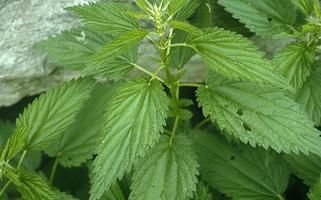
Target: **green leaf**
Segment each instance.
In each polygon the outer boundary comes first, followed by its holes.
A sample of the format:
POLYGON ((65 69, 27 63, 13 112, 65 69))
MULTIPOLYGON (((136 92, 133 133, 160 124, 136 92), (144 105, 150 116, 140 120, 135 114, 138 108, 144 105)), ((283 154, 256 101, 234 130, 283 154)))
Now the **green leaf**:
POLYGON ((212 194, 211 194, 207 185, 205 185, 205 183, 201 181, 197 185, 197 189, 194 195, 194 196, 193 200, 212 200, 213 198, 212 199, 212 194))
POLYGON ((264 37, 273 36, 279 35, 285 33, 290 33, 291 29, 290 27, 294 25, 296 21, 296 10, 294 5, 288 0, 225 0, 219 0, 218 3, 224 6, 227 11, 233 14, 233 17, 240 20, 248 28, 253 32, 260 36, 264 37))
POLYGON ((282 160, 274 151, 266 151, 260 148, 251 148, 247 145, 241 144, 236 145, 228 143, 220 137, 208 134, 197 132, 190 136, 192 136, 197 155, 200 165, 200 172, 205 181, 213 187, 224 193, 231 198, 241 200, 271 200, 280 199, 282 193, 286 190, 290 173, 287 167, 287 163, 282 160))
POLYGON ((100 65, 105 63, 107 60, 107 62, 112 61, 119 56, 120 56, 131 48, 135 47, 149 32, 145 30, 138 29, 134 29, 125 33, 112 41, 104 46, 101 50, 94 54, 94 64, 100 65))
POLYGON ((63 133, 69 125, 73 123, 77 114, 81 109, 84 103, 89 97, 93 82, 87 79, 79 79, 77 80, 73 80, 52 89, 42 95, 26 108, 16 121, 16 129, 14 133, 7 142, 4 150, 1 155, 3 159, 9 160, 15 156, 18 153, 22 151, 43 150, 49 142, 51 142, 63 133))
POLYGON ((201 55, 204 61, 209 67, 211 69, 229 78, 239 80, 248 80, 260 83, 268 83, 280 87, 289 87, 285 79, 277 74, 272 72, 272 67, 269 61, 263 58, 263 53, 258 51, 256 47, 247 39, 234 33, 218 28, 207 29, 203 34, 195 36, 191 36, 186 43, 201 55))
POLYGON ((310 16, 312 14, 313 10, 314 0, 290 0, 296 5, 303 11, 306 16, 310 16))
MULTIPOLYGON (((183 68, 186 63, 195 55, 195 51, 192 49, 184 46, 180 46, 171 49, 169 59, 169 66, 175 68, 183 68)), ((187 33, 185 31, 177 30, 177 28, 174 32, 174 37, 172 40, 173 43, 180 43, 185 42, 185 41, 187 37, 187 33)))
POLYGON ((197 35, 202 34, 202 31, 198 28, 194 26, 187 22, 172 20, 168 22, 169 26, 175 29, 181 30, 193 35, 197 35))
POLYGON ((100 2, 102 3, 90 3, 87 5, 75 6, 66 9, 78 15, 82 20, 91 30, 101 32, 108 33, 114 35, 119 35, 139 27, 138 23, 135 18, 132 17, 127 13, 134 10, 128 4, 114 3, 106 3, 100 2))
POLYGON ((115 86, 108 83, 100 83, 102 84, 97 84, 91 93, 90 99, 84 104, 84 106, 77 116, 75 122, 65 130, 63 134, 54 142, 46 149, 46 153, 53 157, 57 157, 56 158, 60 164, 66 167, 75 167, 79 166, 84 162, 92 158, 99 140, 99 134, 103 125, 103 118, 104 110, 115 89, 115 86))
POLYGON ((106 110, 105 123, 102 133, 104 137, 98 148, 98 155, 94 162, 93 177, 91 181, 93 185, 90 192, 92 200, 99 199, 105 190, 109 188, 111 184, 115 182, 117 178, 121 178, 125 172, 129 171, 135 161, 142 156, 144 156, 145 152, 153 146, 157 141, 165 123, 167 107, 168 107, 166 94, 163 90, 162 85, 157 81, 147 81, 143 79, 139 79, 127 82, 117 90, 106 110))
POLYGON ((321 198, 321 176, 320 176, 318 181, 312 188, 311 187, 309 192, 308 194, 309 200, 320 200, 321 198))
POLYGON ((273 63, 276 70, 280 72, 280 74, 284 76, 295 89, 300 89, 310 74, 311 69, 311 65, 314 60, 314 54, 315 46, 307 46, 307 44, 303 42, 294 42, 289 44, 279 52, 275 58, 273 59, 273 63))
POLYGON ((15 127, 15 124, 9 121, 4 121, 0 120, 0 149, 1 149, 9 137, 13 132, 15 127))
MULTIPOLYGON (((173 19, 183 21, 189 18, 195 11, 199 6, 200 5, 199 0, 184 0, 184 5, 180 7, 179 8, 179 9, 174 16, 173 19)), ((181 1, 183 0, 178 0, 181 1)))
POLYGON ((311 120, 312 119, 315 123, 315 125, 320 126, 321 124, 321 86, 320 88, 321 80, 321 69, 320 67, 316 68, 318 66, 314 66, 316 69, 312 71, 311 76, 307 78, 306 82, 305 82, 300 90, 298 90, 295 96, 295 99, 301 106, 309 115, 311 120))
POLYGON ((100 200, 125 200, 125 198, 121 189, 118 183, 118 182, 114 183, 109 189, 109 190, 104 193, 100 200))
POLYGON ((35 48, 44 52, 47 54, 48 58, 59 65, 66 67, 73 70, 81 70, 85 68, 90 62, 91 56, 100 49, 106 43, 112 40, 112 37, 105 34, 97 33, 84 28, 79 28, 69 31, 65 31, 60 34, 49 37, 48 39, 40 42, 35 45, 35 48))
POLYGON ((75 199, 68 195, 67 195, 58 191, 56 191, 48 185, 46 181, 40 176, 37 174, 33 172, 27 172, 22 170, 16 171, 12 169, 11 169, 7 171, 7 177, 14 183, 22 197, 22 199, 29 200, 59 200, 68 200, 75 199))
POLYGON ((291 171, 293 171, 295 175, 302 179, 306 185, 311 186, 315 184, 318 180, 321 170, 321 157, 318 156, 314 154, 305 155, 301 154, 297 155, 290 154, 285 156, 286 159, 290 165, 291 171))
POLYGON ((172 146, 169 143, 169 138, 166 136, 162 136, 159 142, 145 157, 137 166, 133 176, 132 191, 129 198, 131 200, 148 200, 155 199, 178 200, 186 200, 193 197, 193 193, 196 189, 198 171, 197 169, 199 165, 196 160, 196 157, 190 145, 190 141, 183 137, 176 137, 172 146))
POLYGON ((270 147, 278 152, 282 151, 288 153, 292 152, 296 153, 300 152, 307 154, 310 152, 321 155, 321 147, 320 132, 314 128, 313 123, 308 117, 300 108, 298 104, 291 99, 283 92, 267 86, 261 87, 249 82, 234 81, 230 81, 213 73, 208 82, 208 87, 200 87, 197 92, 199 105, 203 107, 203 112, 206 117, 209 116, 213 122, 216 122, 220 129, 226 131, 228 134, 233 135, 245 143, 249 143, 253 146, 258 145, 266 149, 270 147))
POLYGON ((89 66, 82 71, 83 76, 97 76, 108 77, 113 79, 117 79, 124 76, 130 72, 134 67, 133 63, 136 63, 137 61, 138 48, 136 47, 132 48, 127 51, 122 55, 118 57, 113 60, 107 60, 102 64, 89 66))

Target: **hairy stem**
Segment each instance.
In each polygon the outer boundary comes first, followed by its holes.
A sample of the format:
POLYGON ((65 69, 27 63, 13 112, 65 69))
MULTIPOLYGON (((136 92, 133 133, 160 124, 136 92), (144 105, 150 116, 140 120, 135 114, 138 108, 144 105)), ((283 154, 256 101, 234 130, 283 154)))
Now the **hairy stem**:
POLYGON ((170 146, 172 146, 173 140, 176 134, 176 132, 178 125, 179 119, 179 115, 177 115, 175 119, 174 125, 171 133, 170 141, 169 145, 170 143, 170 146))
POLYGON ((52 184, 54 179, 55 174, 57 169, 58 163, 58 159, 56 158, 55 160, 50 174, 49 183, 52 184))
POLYGON ((131 65, 132 65, 137 69, 145 73, 146 74, 147 74, 152 77, 152 79, 154 78, 158 80, 163 83, 170 88, 170 87, 163 79, 151 72, 147 70, 135 63, 131 63, 131 65))

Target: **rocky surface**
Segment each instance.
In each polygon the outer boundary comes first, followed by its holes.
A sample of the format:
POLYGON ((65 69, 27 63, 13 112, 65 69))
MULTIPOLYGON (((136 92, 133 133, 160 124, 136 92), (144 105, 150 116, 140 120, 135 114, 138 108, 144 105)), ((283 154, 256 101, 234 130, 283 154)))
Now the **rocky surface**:
POLYGON ((63 80, 69 79, 73 76, 69 73, 62 72, 54 66, 47 64, 45 56, 33 51, 32 46, 37 42, 47 37, 47 36, 75 26, 80 22, 73 17, 66 13, 63 8, 74 5, 88 2, 92 0, 56 0, 52 1, 28 0, 0 0, 0 90, 0 106, 7 106, 11 105, 28 95, 33 95, 48 89, 63 80))

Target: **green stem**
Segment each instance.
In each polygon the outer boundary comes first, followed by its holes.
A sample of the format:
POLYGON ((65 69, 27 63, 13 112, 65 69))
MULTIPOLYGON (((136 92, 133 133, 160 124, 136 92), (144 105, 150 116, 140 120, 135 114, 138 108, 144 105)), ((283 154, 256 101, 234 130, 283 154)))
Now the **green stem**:
POLYGON ((23 151, 22 156, 21 155, 20 159, 18 163, 17 169, 18 171, 21 167, 24 159, 27 153, 27 151, 23 151))
POLYGON ((158 80, 163 83, 170 88, 163 79, 159 77, 151 72, 138 65, 135 63, 131 63, 131 65, 132 65, 137 69, 145 73, 146 74, 147 74, 153 78, 157 79, 158 80))
POLYGON ((285 200, 283 196, 279 194, 277 196, 279 200, 285 200))
POLYGON ((1 198, 4 194, 6 190, 11 183, 11 181, 8 181, 1 190, 0 192, 0 196, 1 198))
POLYGON ((170 139, 170 144, 169 142, 170 146, 172 146, 173 140, 175 136, 178 125, 179 119, 179 115, 177 115, 175 119, 174 125, 172 131, 170 139))
POLYGON ((173 44, 168 45, 168 47, 189 47, 193 49, 195 48, 193 47, 192 46, 185 43, 175 43, 173 44))
POLYGON ((210 119, 208 118, 203 120, 195 126, 195 129, 199 129, 200 128, 209 122, 210 122, 210 119))
POLYGON ((52 184, 54 179, 55 174, 57 169, 58 163, 58 159, 56 158, 54 163, 50 174, 49 183, 52 184))

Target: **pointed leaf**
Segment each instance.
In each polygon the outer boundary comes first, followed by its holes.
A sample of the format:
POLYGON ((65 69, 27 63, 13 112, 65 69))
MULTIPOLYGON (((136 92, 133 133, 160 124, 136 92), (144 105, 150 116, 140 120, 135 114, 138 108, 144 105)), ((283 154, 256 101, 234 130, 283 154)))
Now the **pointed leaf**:
POLYGON ((103 123, 103 116, 104 110, 116 87, 108 83, 100 83, 102 84, 97 84, 91 93, 91 97, 84 105, 84 106, 77 116, 75 122, 65 130, 63 134, 54 142, 50 146, 46 151, 49 155, 56 158, 60 164, 66 167, 73 167, 80 166, 84 162, 91 158, 95 152, 96 146, 98 144, 99 136, 103 123))
POLYGON ((105 120, 105 124, 102 133, 104 138, 98 148, 98 155, 95 160, 94 164, 91 193, 90 199, 99 199, 105 190, 109 188, 111 184, 115 182, 117 178, 121 178, 125 172, 130 170, 133 164, 139 157, 143 156, 148 149, 155 144, 159 137, 159 134, 162 130, 165 123, 167 107, 167 97, 161 85, 158 81, 153 81, 149 82, 143 79, 138 79, 126 83, 117 90, 106 111, 105 120))
POLYGON ((307 78, 306 82, 305 82, 300 90, 296 92, 295 98, 296 102, 298 102, 305 111, 309 114, 311 120, 312 119, 315 123, 315 125, 320 126, 321 124, 321 86, 320 88, 321 82, 321 68, 319 67, 312 71, 311 76, 307 78))
POLYGON ((293 4, 288 0, 224 0, 218 0, 219 4, 223 5, 228 12, 232 13, 234 18, 239 19, 248 28, 253 32, 260 36, 264 37, 277 35, 281 34, 285 32, 291 32, 290 27, 294 25, 296 21, 296 10, 293 4))
POLYGON ((19 117, 16 123, 16 129, 14 133, 7 142, 4 150, 1 157, 9 160, 21 151, 41 150, 49 143, 61 135, 69 125, 73 123, 77 114, 81 109, 84 103, 89 97, 90 92, 92 88, 93 82, 86 79, 80 79, 78 80, 73 80, 63 84, 50 90, 46 93, 42 95, 26 108, 22 114, 19 117))
POLYGON ((195 36, 191 36, 187 42, 187 43, 201 55, 204 61, 209 67, 211 69, 229 78, 239 80, 248 80, 260 83, 267 83, 279 87, 289 87, 285 79, 279 75, 272 72, 272 67, 269 61, 263 58, 263 53, 258 51, 256 47, 247 39, 234 33, 218 28, 207 29, 203 34, 195 36))
POLYGON ((290 173, 287 167, 287 163, 282 160, 274 151, 266 151, 260 148, 252 148, 246 145, 242 144, 235 145, 227 143, 223 138, 209 134, 196 132, 192 136, 195 145, 194 145, 200 165, 200 172, 203 178, 213 187, 224 193, 231 198, 241 200, 270 200, 281 199, 282 193, 286 190, 290 173))
POLYGON ((196 186, 198 171, 198 165, 195 154, 191 148, 189 140, 183 137, 176 137, 171 147, 169 144, 169 138, 166 136, 162 136, 159 143, 154 147, 138 165, 133 176, 132 191, 129 198, 131 200, 148 200, 155 199, 178 200, 185 200, 190 199, 193 195, 193 191, 196 191, 196 186))
POLYGON ((135 29, 125 33, 112 41, 104 46, 104 47, 95 54, 94 55, 94 64, 95 64, 99 65, 113 60, 124 53, 131 48, 135 47, 149 32, 145 30, 135 29))
POLYGON ((310 74, 311 69, 311 65, 314 60, 314 47, 306 44, 302 42, 294 42, 289 44, 277 54, 273 61, 274 66, 280 73, 282 75, 286 78, 295 89, 300 89, 310 74))
POLYGON ((290 154, 285 156, 286 159, 290 165, 290 167, 294 174, 304 181, 305 185, 311 186, 315 184, 318 180, 321 170, 321 157, 318 156, 314 154, 305 155, 301 154, 297 155, 290 154))
POLYGON ((199 103, 203 108, 203 112, 205 116, 210 116, 213 122, 216 122, 220 129, 226 131, 228 134, 233 135, 245 143, 249 143, 253 146, 258 145, 267 149, 269 146, 278 152, 282 151, 288 153, 292 152, 296 153, 301 152, 305 154, 312 152, 321 155, 321 145, 320 132, 314 128, 313 123, 294 101, 285 95, 285 93, 269 86, 260 87, 252 83, 246 82, 228 81, 214 73, 208 82, 208 87, 202 87, 198 89, 197 94, 199 103))
POLYGON ((320 176, 317 183, 311 188, 310 189, 309 193, 308 194, 309 200, 320 200, 321 198, 321 176, 320 176))
POLYGON ((75 6, 66 9, 78 15, 82 20, 91 30, 101 32, 108 33, 114 35, 119 35, 131 30, 138 28, 138 23, 135 18, 132 17, 127 13, 133 10, 128 4, 116 3, 106 3, 100 2, 96 3, 90 3, 87 5, 75 6))
POLYGON ((106 43, 112 40, 112 37, 105 34, 97 33, 84 28, 79 28, 69 31, 65 31, 60 34, 49 37, 48 39, 40 42, 35 45, 35 48, 44 52, 45 52, 50 60, 59 65, 75 70, 80 70, 84 69, 88 65, 93 54, 103 47, 105 43, 106 43))

